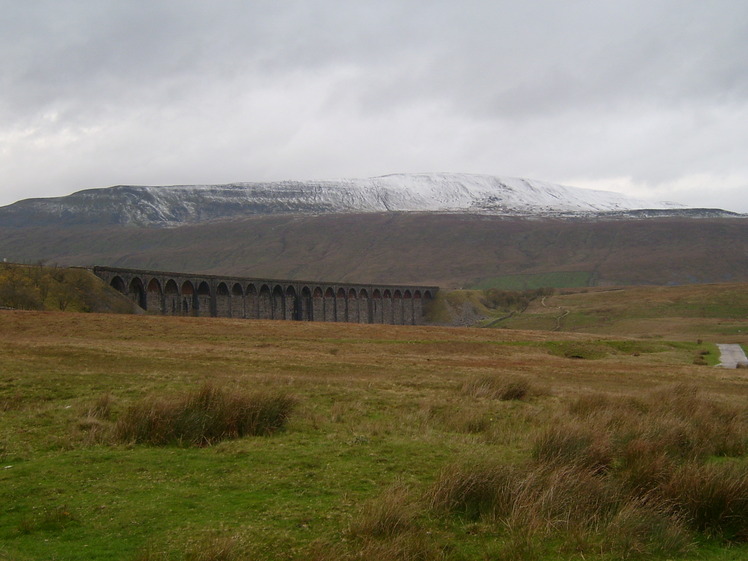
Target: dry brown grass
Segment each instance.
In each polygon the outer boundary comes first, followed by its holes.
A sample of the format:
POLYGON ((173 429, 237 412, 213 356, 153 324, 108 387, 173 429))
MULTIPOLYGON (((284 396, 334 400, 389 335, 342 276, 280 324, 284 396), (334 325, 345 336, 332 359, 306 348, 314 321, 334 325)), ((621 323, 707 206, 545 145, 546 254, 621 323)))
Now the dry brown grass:
POLYGON ((656 390, 638 399, 595 394, 580 397, 535 437, 531 462, 518 465, 495 462, 478 465, 453 465, 443 470, 427 495, 426 502, 436 511, 456 514, 471 520, 498 521, 501 526, 548 535, 569 544, 580 540, 628 558, 639 555, 672 555, 691 549, 696 532, 729 541, 742 542, 748 540, 748 467, 744 461, 712 462, 716 455, 744 457, 748 440, 748 407, 717 402, 694 387, 680 384, 656 390))
POLYGON ((480 398, 498 399, 506 401, 513 400, 524 400, 542 393, 539 389, 535 387, 527 377, 515 375, 507 375, 485 374, 473 378, 465 382, 462 388, 465 393, 473 397, 480 398))
POLYGON ((233 388, 222 387, 211 383, 205 383, 192 393, 149 397, 130 406, 117 421, 114 427, 114 438, 120 442, 159 445, 173 444, 195 446, 209 446, 224 440, 252 436, 265 436, 283 430, 296 403, 296 399, 283 393, 251 393, 233 388))
POLYGON ((351 535, 357 537, 390 538, 414 529, 415 525, 415 520, 418 514, 418 506, 412 496, 410 489, 403 483, 399 482, 391 486, 378 496, 365 504, 352 523, 349 529, 351 535))
MULTIPOLYGON (((744 478, 738 467, 707 469, 704 465, 733 465, 731 457, 745 452, 747 384, 736 372, 691 365, 693 349, 674 347, 638 356, 620 353, 593 360, 575 360, 549 353, 548 340, 598 343, 599 336, 521 331, 148 317, 9 312, 0 314, 3 398, 20 396, 4 428, 6 435, 23 434, 23 439, 5 438, 4 457, 33 458, 36 450, 74 449, 73 454, 103 453, 84 436, 104 430, 146 395, 179 396, 208 380, 217 386, 256 392, 280 391, 301 397, 280 446, 255 440, 224 442, 209 450, 154 450, 147 446, 116 446, 103 451, 107 458, 124 452, 211 456, 234 465, 220 476, 257 490, 275 482, 277 490, 261 503, 269 517, 240 529, 244 543, 264 542, 268 531, 274 532, 275 546, 291 542, 299 559, 460 559, 445 545, 453 542, 492 543, 490 551, 475 553, 491 560, 544 558, 543 544, 554 540, 571 558, 579 552, 631 558, 659 554, 658 541, 672 554, 686 549, 694 533, 702 531, 731 540, 743 540, 744 526, 725 526, 720 519, 735 520, 739 502, 725 503, 726 491, 740 497, 744 478), (525 401, 476 396, 462 389, 486 376, 506 381, 518 376, 544 391, 525 401), (284 493, 304 480, 331 490, 323 514, 304 493, 284 493), (256 464, 264 454, 273 454, 273 464, 260 471, 244 460, 249 453, 256 464), (313 536, 299 524, 311 514, 317 521, 313 536), (388 486, 404 475, 408 487, 388 486), (686 378, 692 385, 676 385, 686 378)), ((170 545, 172 553, 194 529, 176 519, 170 545)), ((109 513, 94 520, 105 526, 109 513)))

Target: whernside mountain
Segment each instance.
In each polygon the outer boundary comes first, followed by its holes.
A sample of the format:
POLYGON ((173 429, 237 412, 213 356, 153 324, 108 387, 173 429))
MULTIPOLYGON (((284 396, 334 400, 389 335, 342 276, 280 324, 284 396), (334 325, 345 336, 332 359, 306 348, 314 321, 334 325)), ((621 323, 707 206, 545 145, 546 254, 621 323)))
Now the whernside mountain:
POLYGON ((649 210, 682 210, 683 206, 671 203, 653 203, 635 199, 616 193, 567 187, 533 180, 462 174, 400 174, 373 178, 332 181, 290 181, 270 183, 242 183, 222 185, 144 186, 119 186, 81 191, 65 197, 24 200, 0 209, 0 224, 7 226, 105 224, 152 226, 175 226, 218 219, 246 217, 254 215, 404 212, 458 212, 510 216, 569 216, 649 210))
POLYGON ((446 287, 483 286, 668 284, 748 280, 748 216, 715 209, 692 209, 673 203, 652 203, 609 192, 580 189, 532 180, 461 174, 401 174, 359 180, 283 182, 196 186, 121 186, 81 191, 65 197, 23 200, 0 209, 0 261, 56 263, 62 265, 101 265, 306 280, 391 283, 432 283, 446 287))

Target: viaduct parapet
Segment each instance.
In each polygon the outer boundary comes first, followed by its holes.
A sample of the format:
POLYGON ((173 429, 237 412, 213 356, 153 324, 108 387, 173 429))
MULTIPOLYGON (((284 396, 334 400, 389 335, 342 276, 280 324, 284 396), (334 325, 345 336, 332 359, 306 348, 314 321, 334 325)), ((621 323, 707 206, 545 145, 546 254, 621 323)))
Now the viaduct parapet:
POLYGON ((423 323, 425 304, 435 296, 438 286, 378 285, 352 284, 218 276, 106 267, 92 268, 94 274, 128 297, 141 308, 149 312, 163 315, 340 322, 415 325, 423 323))

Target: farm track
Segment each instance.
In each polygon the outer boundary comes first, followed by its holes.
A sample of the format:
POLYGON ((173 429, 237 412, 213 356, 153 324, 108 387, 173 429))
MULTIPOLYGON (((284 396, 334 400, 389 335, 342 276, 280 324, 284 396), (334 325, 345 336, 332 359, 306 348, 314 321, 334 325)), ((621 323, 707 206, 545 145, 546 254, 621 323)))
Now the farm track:
POLYGON ((748 366, 748 358, 740 345, 736 344, 717 344, 721 354, 719 367, 720 366, 724 368, 733 369, 739 366, 748 366))

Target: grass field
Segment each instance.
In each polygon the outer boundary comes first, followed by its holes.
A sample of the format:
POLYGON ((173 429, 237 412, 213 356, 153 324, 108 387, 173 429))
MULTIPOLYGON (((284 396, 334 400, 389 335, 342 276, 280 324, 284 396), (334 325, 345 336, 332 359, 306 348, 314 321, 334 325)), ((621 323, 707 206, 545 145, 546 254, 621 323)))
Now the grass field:
POLYGON ((537 298, 521 313, 496 321, 495 316, 507 315, 482 309, 492 327, 554 331, 582 332, 648 338, 665 338, 679 340, 699 340, 726 343, 748 343, 748 327, 745 320, 748 316, 748 283, 725 283, 721 284, 660 287, 593 288, 557 290, 552 296, 537 298))
MULTIPOLYGON (((69 560, 410 559, 685 559, 736 560, 748 557, 748 474, 746 455, 748 376, 741 370, 723 370, 695 363, 714 354, 710 338, 670 337, 664 327, 657 339, 501 329, 378 326, 43 312, 1 311, 0 328, 0 559, 23 561, 43 559, 69 560), (282 395, 294 404, 285 425, 273 434, 221 440, 195 446, 183 440, 157 445, 122 439, 121 422, 135 411, 162 411, 155 404, 180 404, 207 383, 231 395, 282 395), (729 491, 708 501, 693 489, 719 489, 721 480, 729 491), (562 462, 563 450, 574 450, 572 464, 562 462)), ((748 322, 732 318, 728 323, 748 329, 748 322)))

